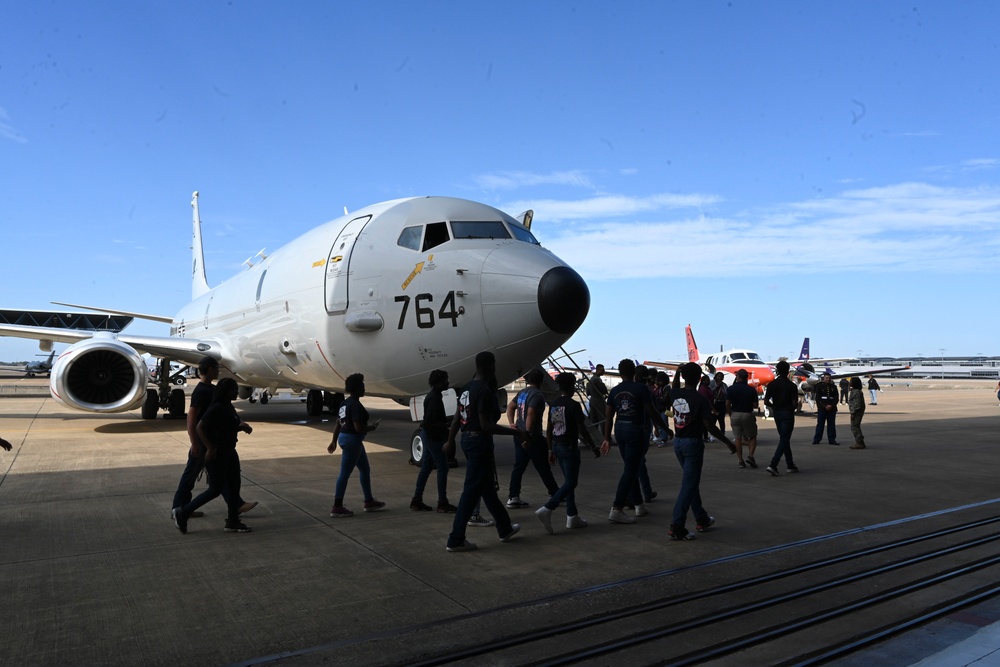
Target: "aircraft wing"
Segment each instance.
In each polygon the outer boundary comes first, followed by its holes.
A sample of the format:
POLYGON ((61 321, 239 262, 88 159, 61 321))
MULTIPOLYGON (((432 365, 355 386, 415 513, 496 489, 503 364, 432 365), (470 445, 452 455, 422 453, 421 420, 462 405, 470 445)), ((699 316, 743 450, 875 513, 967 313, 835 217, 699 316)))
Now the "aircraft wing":
POLYGON ((14 337, 70 344, 93 338, 96 334, 113 337, 142 353, 147 353, 157 357, 165 357, 179 361, 196 364, 205 356, 221 357, 221 347, 217 342, 197 339, 160 336, 148 336, 117 334, 107 332, 21 325, 0 324, 0 336, 14 337))
POLYGON ((810 363, 805 363, 798 366, 808 373, 820 376, 827 372, 831 372, 833 379, 856 377, 884 374, 904 370, 909 370, 911 366, 893 367, 873 367, 849 368, 842 372, 832 372, 836 369, 825 370, 827 369, 818 370, 814 369, 810 363))
POLYGON ((58 302, 51 302, 55 305, 60 305, 114 315, 121 315, 141 319, 160 322, 170 324, 174 319, 170 316, 140 313, 132 311, 128 311, 83 305, 58 302))
POLYGON ((653 367, 676 371, 683 364, 690 363, 686 360, 682 361, 669 360, 665 361, 653 361, 647 360, 642 363, 648 367, 653 367))

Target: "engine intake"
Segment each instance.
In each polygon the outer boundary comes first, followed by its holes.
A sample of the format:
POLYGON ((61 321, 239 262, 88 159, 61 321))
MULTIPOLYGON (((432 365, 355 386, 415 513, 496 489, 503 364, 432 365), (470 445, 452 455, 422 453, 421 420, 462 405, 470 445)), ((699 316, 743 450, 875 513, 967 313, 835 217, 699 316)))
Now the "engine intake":
POLYGON ((50 390, 53 396, 66 406, 86 411, 104 413, 122 412, 138 407, 145 398, 148 380, 146 366, 142 357, 131 347, 121 342, 112 334, 97 333, 93 338, 72 345, 59 357, 53 366, 50 379, 50 390))

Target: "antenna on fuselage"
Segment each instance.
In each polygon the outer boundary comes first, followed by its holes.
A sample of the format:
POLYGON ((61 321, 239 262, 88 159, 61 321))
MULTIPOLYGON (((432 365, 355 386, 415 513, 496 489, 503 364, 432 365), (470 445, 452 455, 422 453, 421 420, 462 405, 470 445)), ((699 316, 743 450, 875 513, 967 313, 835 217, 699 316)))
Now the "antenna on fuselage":
POLYGON ((252 268, 255 264, 253 260, 259 257, 262 260, 266 260, 267 256, 264 252, 266 248, 262 248, 260 251, 243 262, 248 268, 252 268))

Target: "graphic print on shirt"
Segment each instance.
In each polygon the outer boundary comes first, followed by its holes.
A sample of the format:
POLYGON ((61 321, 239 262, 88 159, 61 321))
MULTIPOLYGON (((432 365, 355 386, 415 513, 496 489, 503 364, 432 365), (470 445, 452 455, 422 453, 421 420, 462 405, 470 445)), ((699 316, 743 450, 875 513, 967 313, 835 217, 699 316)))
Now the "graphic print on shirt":
POLYGON ((634 396, 629 391, 623 391, 618 393, 614 400, 617 415, 619 419, 629 421, 637 415, 637 402, 634 396))
POLYGON ((469 419, 469 413, 468 413, 470 401, 470 395, 468 390, 465 390, 461 395, 458 405, 458 410, 460 422, 463 426, 467 424, 469 419))
POLYGON ((549 418, 553 425, 553 435, 556 437, 564 436, 567 432, 566 415, 566 407, 554 405, 550 409, 549 418))
POLYGON ((349 407, 349 403, 343 402, 340 407, 338 414, 338 420, 342 430, 348 425, 348 418, 347 411, 349 407))
POLYGON ((675 429, 679 431, 687 427, 691 418, 690 406, 685 398, 678 398, 673 401, 672 406, 674 414, 675 429))

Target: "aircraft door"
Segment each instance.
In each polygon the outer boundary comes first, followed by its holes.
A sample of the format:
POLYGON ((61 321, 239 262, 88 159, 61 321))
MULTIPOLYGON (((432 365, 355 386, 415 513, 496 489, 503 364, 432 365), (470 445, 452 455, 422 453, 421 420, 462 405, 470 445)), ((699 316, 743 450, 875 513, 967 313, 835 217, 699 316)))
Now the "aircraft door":
POLYGON ((351 257, 354 246, 364 227, 371 219, 370 215, 353 219, 342 229, 332 247, 327 262, 325 283, 326 309, 329 314, 342 314, 347 310, 349 299, 349 282, 351 257))

